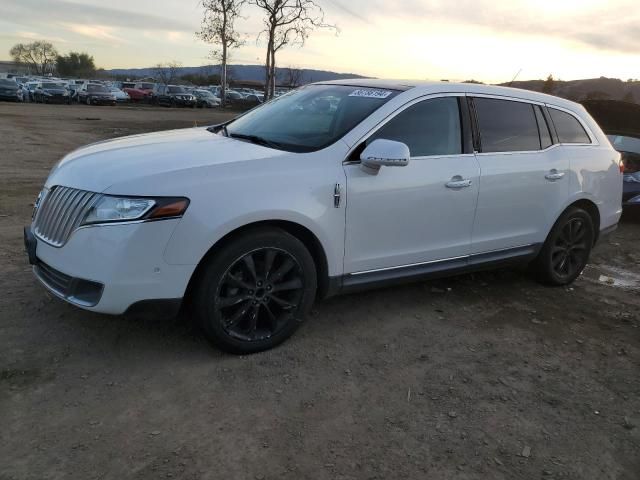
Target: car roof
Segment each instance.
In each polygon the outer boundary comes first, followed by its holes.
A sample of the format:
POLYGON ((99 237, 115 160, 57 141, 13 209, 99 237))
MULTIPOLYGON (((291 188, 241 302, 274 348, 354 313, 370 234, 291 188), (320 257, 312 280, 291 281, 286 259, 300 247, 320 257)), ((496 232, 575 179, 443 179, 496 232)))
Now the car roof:
POLYGON ((533 91, 509 87, 470 83, 459 83, 451 82, 395 80, 373 79, 346 79, 321 82, 315 84, 336 85, 341 85, 368 88, 389 89, 403 91, 412 91, 416 96, 440 93, 463 93, 493 95, 526 100, 556 105, 574 110, 584 110, 580 104, 558 97, 533 91))

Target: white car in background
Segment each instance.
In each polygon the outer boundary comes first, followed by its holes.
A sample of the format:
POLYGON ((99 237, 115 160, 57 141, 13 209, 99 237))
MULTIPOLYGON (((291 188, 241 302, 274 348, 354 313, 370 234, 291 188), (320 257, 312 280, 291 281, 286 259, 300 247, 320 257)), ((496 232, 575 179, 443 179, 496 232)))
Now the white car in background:
POLYGON ((196 97, 197 103, 197 107, 213 108, 221 106, 221 100, 217 97, 210 91, 205 89, 194 89, 190 92, 196 97))
POLYGON ((598 238, 616 227, 621 214, 622 177, 620 155, 580 104, 534 92, 482 85, 441 83, 412 84, 361 79, 309 85, 275 99, 223 125, 154 133, 99 142, 69 153, 53 169, 37 201, 31 226, 25 228, 25 242, 36 277, 54 294, 79 307, 96 312, 120 314, 158 306, 163 312, 187 299, 207 337, 227 351, 249 353, 273 347, 294 333, 316 298, 404 281, 489 268, 508 263, 530 263, 540 280, 551 285, 567 285, 580 275, 598 238))
POLYGON ((130 97, 127 93, 120 89, 114 86, 110 86, 108 87, 107 87, 110 92, 115 98, 118 103, 126 103, 130 101, 130 97))

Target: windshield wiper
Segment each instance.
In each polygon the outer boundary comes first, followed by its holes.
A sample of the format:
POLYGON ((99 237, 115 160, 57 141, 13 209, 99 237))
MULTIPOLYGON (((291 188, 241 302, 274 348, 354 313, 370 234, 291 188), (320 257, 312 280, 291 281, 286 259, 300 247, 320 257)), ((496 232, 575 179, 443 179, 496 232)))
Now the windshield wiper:
POLYGON ((227 133, 227 137, 228 136, 242 140, 246 140, 252 143, 259 145, 264 146, 275 149, 282 150, 283 146, 278 143, 256 135, 243 134, 235 133, 227 133))
POLYGON ((207 129, 209 132, 218 134, 218 132, 222 131, 224 136, 229 137, 229 132, 228 134, 226 123, 222 124, 220 124, 209 127, 207 129))

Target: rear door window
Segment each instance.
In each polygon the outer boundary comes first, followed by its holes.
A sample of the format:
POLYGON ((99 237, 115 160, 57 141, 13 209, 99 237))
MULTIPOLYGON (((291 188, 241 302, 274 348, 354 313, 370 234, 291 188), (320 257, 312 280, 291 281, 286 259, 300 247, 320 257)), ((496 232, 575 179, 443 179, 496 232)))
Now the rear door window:
POLYGON ((516 101, 485 98, 475 98, 474 100, 483 153, 494 152, 534 151, 541 149, 541 145, 534 105, 516 101))
POLYGON ((409 148, 412 157, 462 154, 462 140, 459 109, 457 97, 444 97, 422 101, 409 107, 394 117, 368 139, 367 145, 376 139, 384 139, 393 140, 405 143, 409 148))
POLYGON ((590 144, 591 140, 585 130, 577 119, 573 115, 550 107, 548 110, 556 130, 558 137, 560 143, 590 144))

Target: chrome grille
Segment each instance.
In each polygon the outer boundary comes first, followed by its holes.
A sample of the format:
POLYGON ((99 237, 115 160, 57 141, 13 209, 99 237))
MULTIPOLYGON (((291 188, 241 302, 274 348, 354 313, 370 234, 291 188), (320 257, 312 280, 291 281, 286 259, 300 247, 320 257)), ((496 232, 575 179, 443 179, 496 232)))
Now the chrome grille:
POLYGON ((33 228, 34 234, 40 239, 47 243, 56 247, 60 247, 65 244, 72 232, 77 229, 89 210, 100 196, 100 194, 61 186, 56 186, 44 193, 40 201, 35 216, 33 228))

